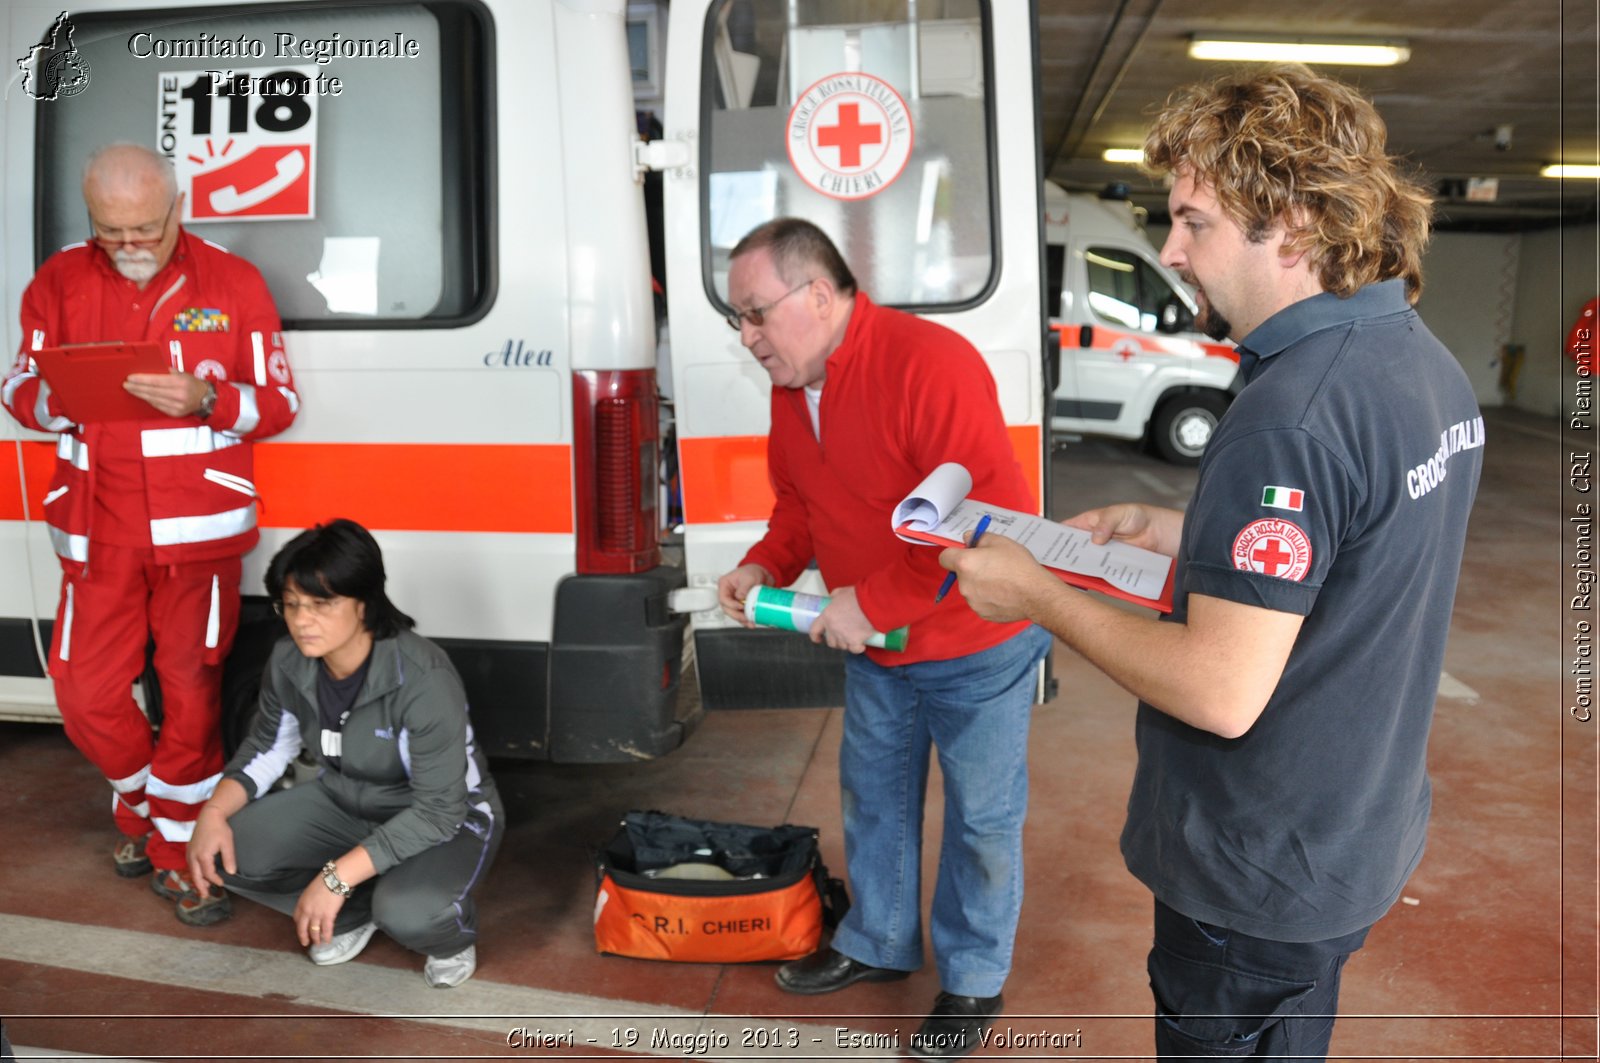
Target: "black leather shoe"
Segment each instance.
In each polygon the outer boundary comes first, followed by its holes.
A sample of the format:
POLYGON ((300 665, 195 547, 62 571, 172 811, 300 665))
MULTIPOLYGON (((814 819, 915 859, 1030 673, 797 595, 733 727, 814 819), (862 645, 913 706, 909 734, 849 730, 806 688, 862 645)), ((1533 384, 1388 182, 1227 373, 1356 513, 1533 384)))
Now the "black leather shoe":
POLYGON ((830 948, 824 948, 801 959, 787 963, 776 972, 775 981, 780 988, 791 993, 810 995, 829 993, 859 982, 884 982, 903 979, 909 976, 909 971, 874 967, 857 961, 830 948))
POLYGON ((993 1022, 1003 1007, 1002 995, 984 998, 957 995, 941 992, 936 998, 932 1011, 910 1041, 909 1054, 915 1058, 933 1063, 959 1059, 979 1047, 984 1032, 993 1022))

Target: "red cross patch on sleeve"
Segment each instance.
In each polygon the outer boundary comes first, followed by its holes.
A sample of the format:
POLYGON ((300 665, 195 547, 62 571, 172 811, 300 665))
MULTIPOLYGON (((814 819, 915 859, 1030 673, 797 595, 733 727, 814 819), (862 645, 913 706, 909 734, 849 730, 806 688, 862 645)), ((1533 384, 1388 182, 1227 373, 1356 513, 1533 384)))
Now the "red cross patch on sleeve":
POLYGON ((1256 520, 1243 528, 1234 541, 1231 552, 1232 563, 1236 569, 1299 582, 1309 573, 1313 549, 1304 531, 1292 522, 1276 518, 1256 520))

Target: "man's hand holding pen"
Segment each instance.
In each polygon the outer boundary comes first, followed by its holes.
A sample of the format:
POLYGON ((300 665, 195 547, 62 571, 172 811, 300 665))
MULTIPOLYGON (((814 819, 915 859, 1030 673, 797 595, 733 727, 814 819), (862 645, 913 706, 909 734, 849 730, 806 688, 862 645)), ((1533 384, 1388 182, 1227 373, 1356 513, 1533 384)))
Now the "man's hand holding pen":
POLYGON ((1054 587, 1065 586, 1043 568, 1026 548, 999 534, 982 537, 981 547, 978 542, 985 522, 981 522, 966 546, 945 548, 939 555, 939 563, 951 572, 946 581, 956 579, 967 604, 980 616, 994 623, 1036 618, 1041 604, 1054 587))

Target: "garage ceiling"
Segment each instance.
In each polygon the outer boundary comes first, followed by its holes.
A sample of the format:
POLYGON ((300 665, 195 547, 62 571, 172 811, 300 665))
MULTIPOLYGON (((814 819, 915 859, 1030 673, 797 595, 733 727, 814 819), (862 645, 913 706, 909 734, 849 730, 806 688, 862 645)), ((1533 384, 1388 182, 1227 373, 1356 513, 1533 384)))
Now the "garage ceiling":
POLYGON ((1047 176, 1071 190, 1098 191, 1113 182, 1125 182, 1132 197, 1159 217, 1165 213, 1165 191, 1134 166, 1105 163, 1099 156, 1106 147, 1138 147, 1154 112, 1175 87, 1215 76, 1228 65, 1187 58, 1191 35, 1226 33, 1299 37, 1374 38, 1403 41, 1410 47, 1410 61, 1389 68, 1323 67, 1323 71, 1355 84, 1374 101, 1389 127, 1389 150, 1415 166, 1438 193, 1436 224, 1441 229, 1528 229, 1595 220, 1600 183, 1593 180, 1554 180, 1537 176, 1541 165, 1554 162, 1600 163, 1600 106, 1597 91, 1597 5, 1591 0, 1242 0, 1039 0, 1044 161, 1047 176), (1468 200, 1470 178, 1498 178, 1494 201, 1468 200), (1511 125, 1510 147, 1497 148, 1495 129, 1511 125))

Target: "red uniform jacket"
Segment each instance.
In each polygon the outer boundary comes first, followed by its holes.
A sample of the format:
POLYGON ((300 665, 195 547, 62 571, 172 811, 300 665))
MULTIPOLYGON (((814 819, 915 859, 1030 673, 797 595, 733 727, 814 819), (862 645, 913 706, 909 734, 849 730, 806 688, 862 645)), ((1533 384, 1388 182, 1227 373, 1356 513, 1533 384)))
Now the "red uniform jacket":
POLYGON ((909 314, 877 306, 858 291, 844 340, 828 359, 820 406, 821 440, 814 434, 803 389, 773 388, 767 461, 776 499, 767 534, 740 562, 761 564, 783 587, 797 578, 814 556, 828 588, 855 586, 860 607, 880 632, 911 624, 907 648, 902 653, 868 648, 868 656, 884 666, 953 658, 993 647, 1023 629, 1026 623, 992 624, 978 617, 956 592, 935 606, 934 599, 945 572, 937 563, 938 548, 901 541, 890 528, 893 509, 939 464, 958 461, 973 474, 972 497, 1009 509, 1033 511, 1035 504, 1006 431, 991 371, 977 351, 957 333, 909 314))
POLYGON ((23 348, 0 393, 10 414, 27 428, 60 433, 54 479, 45 500, 45 515, 56 551, 65 559, 87 562, 98 465, 108 458, 143 460, 143 500, 101 496, 101 503, 112 511, 146 514, 157 562, 167 564, 241 555, 258 541, 251 440, 272 436, 290 425, 299 407, 272 299, 258 271, 250 263, 181 230, 172 260, 141 290, 117 273, 106 253, 93 244, 69 245, 44 263, 24 294, 21 311, 23 348), (49 346, 111 340, 160 340, 166 347, 174 367, 216 383, 218 399, 209 418, 169 418, 155 411, 133 431, 70 423, 28 353, 49 346))

